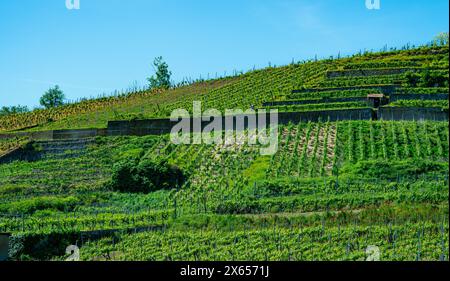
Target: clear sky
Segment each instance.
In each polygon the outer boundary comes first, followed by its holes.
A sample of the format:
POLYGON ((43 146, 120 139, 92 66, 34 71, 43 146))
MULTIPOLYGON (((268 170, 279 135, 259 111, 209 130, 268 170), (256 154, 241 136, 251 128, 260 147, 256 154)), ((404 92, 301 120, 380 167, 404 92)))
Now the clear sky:
POLYGON ((187 77, 197 78, 220 73, 264 67, 270 62, 277 65, 286 64, 292 61, 332 55, 353 53, 363 49, 381 49, 384 45, 401 46, 407 43, 418 44, 428 42, 439 32, 448 31, 449 19, 449 0, 381 0, 381 10, 368 10, 364 0, 80 0, 80 10, 67 10, 65 0, 0 0, 0 106, 21 104, 32 107, 38 104, 39 97, 50 87, 58 83, 69 99, 94 96, 129 87, 136 80, 141 86, 146 83, 145 78, 152 74, 151 63, 154 57, 161 55, 169 63, 175 82, 187 77))

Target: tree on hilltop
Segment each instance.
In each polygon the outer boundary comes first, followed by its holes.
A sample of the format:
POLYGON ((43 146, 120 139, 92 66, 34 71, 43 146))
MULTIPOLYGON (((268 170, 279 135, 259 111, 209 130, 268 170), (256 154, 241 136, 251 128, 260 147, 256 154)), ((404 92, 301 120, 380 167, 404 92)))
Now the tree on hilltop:
POLYGON ((63 92, 59 87, 57 84, 54 88, 50 88, 40 99, 40 104, 46 108, 47 109, 57 107, 63 105, 64 103, 65 96, 63 92))
POLYGON ((171 84, 170 80, 172 73, 169 69, 168 64, 164 62, 162 57, 161 56, 154 59, 153 66, 156 74, 147 79, 149 81, 150 85, 149 84, 150 89, 166 89, 170 88, 171 84))

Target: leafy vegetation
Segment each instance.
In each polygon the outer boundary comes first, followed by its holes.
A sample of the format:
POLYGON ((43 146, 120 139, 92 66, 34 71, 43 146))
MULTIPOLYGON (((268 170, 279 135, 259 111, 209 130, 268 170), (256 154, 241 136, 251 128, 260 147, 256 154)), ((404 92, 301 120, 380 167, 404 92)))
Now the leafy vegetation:
POLYGON ((123 161, 118 163, 113 166, 113 171, 111 185, 112 189, 123 192, 140 192, 147 193, 156 191, 160 189, 167 189, 179 187, 181 186, 185 179, 182 171, 175 166, 170 166, 164 161, 154 161, 149 159, 145 159, 140 161, 134 160, 123 161))

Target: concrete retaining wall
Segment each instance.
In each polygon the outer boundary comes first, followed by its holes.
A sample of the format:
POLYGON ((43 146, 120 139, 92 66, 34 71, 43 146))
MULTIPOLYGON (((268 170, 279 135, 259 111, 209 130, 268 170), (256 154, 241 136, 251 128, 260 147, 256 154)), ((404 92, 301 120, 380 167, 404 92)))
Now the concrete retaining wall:
POLYGON ((109 121, 106 132, 106 136, 131 135, 135 135, 139 136, 152 134, 153 135, 157 135, 169 133, 173 125, 174 125, 178 122, 173 122, 168 119, 148 119, 146 120, 117 121, 109 121))
POLYGON ((53 135, 52 138, 53 140, 68 139, 74 139, 89 138, 94 137, 98 135, 98 130, 96 129, 83 129, 81 130, 61 130, 53 131, 53 135))
POLYGON ((448 112, 440 108, 427 108, 405 107, 381 107, 378 111, 378 118, 384 120, 392 120, 396 121, 403 120, 414 120, 418 121, 423 120, 446 121, 449 120, 448 116, 448 112))
MULTIPOLYGON (((278 124, 285 124, 304 121, 305 122, 309 121, 316 122, 320 120, 324 121, 328 120, 332 121, 345 120, 370 120, 372 117, 372 108, 366 108, 362 109, 329 110, 325 111, 297 112, 278 112, 278 124)), ((171 133, 172 127, 178 123, 178 121, 171 121, 168 119, 151 119, 149 120, 123 121, 112 121, 108 123, 108 129, 107 133, 109 136, 126 135, 135 135, 139 136, 155 134, 155 135, 171 133)), ((224 129, 228 118, 228 123, 234 122, 233 130, 237 130, 236 125, 238 118, 242 118, 244 126, 241 128, 248 129, 249 127, 249 116, 243 115, 233 116, 221 117, 222 127, 224 129)), ((198 121, 198 119, 189 118, 191 129, 194 133, 199 131, 194 129, 193 123, 198 121)), ((209 121, 201 121, 201 131, 211 122, 209 121)), ((270 121, 270 117, 268 113, 265 120, 265 124, 268 126, 270 121)), ((256 120, 256 125, 259 125, 258 117, 253 116, 256 120)))
MULTIPOLYGON (((172 129, 181 119, 178 121, 172 121, 169 119, 150 119, 146 120, 120 121, 111 121, 108 123, 107 136, 128 135, 135 135, 139 136, 148 135, 157 135, 170 133, 172 129)), ((227 121, 230 125, 233 121, 233 127, 229 126, 229 129, 237 130, 237 126, 236 123, 238 118, 242 118, 244 126, 242 127, 245 129, 249 128, 249 116, 243 115, 238 115, 236 116, 226 116, 218 117, 222 125, 222 129, 226 129, 227 121)), ((210 124, 213 119, 211 117, 211 121, 204 121, 199 118, 193 118, 189 118, 190 127, 192 132, 199 132, 199 129, 203 130, 206 126, 210 124), (197 128, 193 123, 202 124, 197 128)), ((258 126, 258 118, 256 115, 252 115, 256 119, 256 123, 258 126)), ((266 125, 269 121, 268 113, 266 117, 266 125)))
POLYGON ((357 120, 370 120, 372 117, 372 108, 364 108, 362 109, 356 109, 334 110, 325 111, 305 112, 291 112, 293 113, 285 112, 279 113, 279 124, 287 124, 290 122, 295 123, 309 121, 316 122, 320 120, 323 121, 328 121, 357 120))

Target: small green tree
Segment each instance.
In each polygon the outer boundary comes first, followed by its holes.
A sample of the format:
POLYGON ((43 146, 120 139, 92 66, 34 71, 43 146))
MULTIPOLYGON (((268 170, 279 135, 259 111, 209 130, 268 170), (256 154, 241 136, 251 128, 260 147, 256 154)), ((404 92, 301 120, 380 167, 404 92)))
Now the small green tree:
POLYGON ((434 39, 434 44, 440 46, 444 46, 449 44, 449 33, 447 32, 440 32, 434 39))
POLYGON ((153 66, 156 74, 147 79, 149 81, 150 85, 150 89, 166 89, 170 88, 171 84, 170 80, 172 73, 169 69, 168 64, 164 62, 162 57, 161 56, 154 59, 153 66))
POLYGON ((40 99, 40 104, 46 108, 51 108, 60 106, 64 104, 65 95, 64 94, 62 90, 61 91, 59 87, 57 84, 54 88, 50 88, 40 99))

